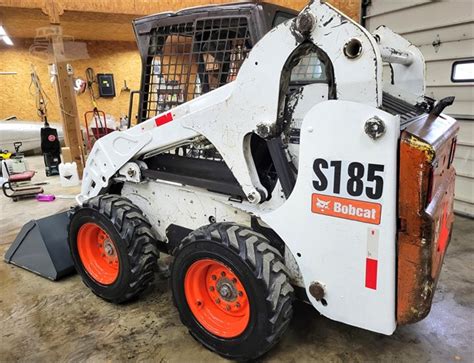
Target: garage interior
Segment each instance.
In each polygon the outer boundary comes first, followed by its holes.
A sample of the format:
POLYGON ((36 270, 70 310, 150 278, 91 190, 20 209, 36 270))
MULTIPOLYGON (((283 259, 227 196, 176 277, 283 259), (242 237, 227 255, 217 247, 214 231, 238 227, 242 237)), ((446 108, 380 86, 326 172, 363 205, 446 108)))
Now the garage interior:
MULTIPOLYGON (((66 211, 77 205, 75 197, 82 192, 80 181, 74 182, 76 172, 81 180, 86 157, 99 133, 126 129, 150 118, 140 114, 140 91, 142 79, 142 62, 132 23, 133 19, 164 12, 176 12, 185 8, 230 3, 224 0, 114 1, 30 0, 24 1, 0 0, 0 126, 9 124, 20 130, 22 123, 32 125, 27 138, 18 132, 17 140, 7 140, 0 135, 0 151, 5 159, 15 157, 13 141, 23 142, 17 153, 35 173, 29 182, 42 190, 43 200, 36 195, 16 201, 0 193, 0 255, 4 257, 26 223, 66 211), (72 179, 56 175, 47 176, 39 129, 43 128, 41 95, 47 106, 47 119, 51 126, 58 129, 62 162, 76 162, 72 179), (105 127, 91 128, 97 110, 104 113, 105 127), (99 90, 100 81, 109 86, 99 90), (40 79, 39 89, 35 80, 40 79)), ((294 301, 293 317, 282 340, 258 360, 264 362, 322 361, 326 362, 369 361, 472 362, 474 358, 474 248, 474 154, 474 5, 468 0, 453 2, 422 0, 387 1, 379 0, 330 0, 330 4, 371 32, 384 24, 420 49, 425 61, 426 96, 438 100, 454 95, 456 101, 443 112, 457 120, 459 128, 453 164, 456 170, 454 201, 454 226, 429 315, 418 323, 399 326, 391 336, 344 324, 321 315, 309 303, 294 301), (456 80, 455 65, 470 64, 468 78, 456 80)), ((11 264, 0 261, 0 361, 93 361, 217 362, 226 360, 200 344, 181 322, 172 297, 169 266, 173 258, 161 253, 153 284, 136 299, 122 304, 109 303, 95 295, 76 274, 54 282, 11 264)), ((267 2, 299 12, 308 4, 305 0, 268 0, 267 2)), ((188 97, 189 90, 169 96, 169 108, 155 112, 169 111, 188 97)), ((391 71, 389 65, 384 64, 384 74, 391 71)), ((7 129, 0 128, 0 132, 7 136, 7 129)), ((9 178, 3 173, 2 185, 9 178)), ((52 226, 49 235, 57 233, 52 226)))

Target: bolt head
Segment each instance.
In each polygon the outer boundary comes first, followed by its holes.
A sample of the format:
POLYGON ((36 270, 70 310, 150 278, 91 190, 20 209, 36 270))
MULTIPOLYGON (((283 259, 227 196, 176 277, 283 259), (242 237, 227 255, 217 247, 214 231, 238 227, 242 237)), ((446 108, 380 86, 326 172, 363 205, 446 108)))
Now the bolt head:
POLYGON ((320 301, 325 295, 325 290, 323 285, 319 282, 314 282, 310 285, 309 290, 311 295, 318 301, 320 301))
POLYGON ((386 132, 386 128, 385 124, 382 119, 376 116, 374 116, 366 121, 364 126, 364 130, 365 132, 371 139, 376 140, 383 136, 386 132))
POLYGON ((296 19, 296 21, 295 25, 297 30, 302 34, 306 35, 310 33, 314 30, 316 24, 316 20, 314 16, 308 11, 302 11, 304 12, 300 13, 296 19))
POLYGON ((110 243, 105 243, 104 248, 104 249, 106 253, 106 254, 110 256, 114 254, 114 249, 110 243))
POLYGON ((227 286, 222 286, 219 292, 221 296, 225 298, 226 297, 228 297, 231 292, 227 286))
POLYGON ((264 195, 260 195, 260 194, 258 191, 254 190, 255 191, 251 191, 248 195, 247 193, 247 198, 250 203, 254 204, 260 201, 262 196, 264 195))
POLYGON ((261 123, 257 125, 256 132, 259 136, 263 138, 267 138, 271 135, 272 131, 270 125, 263 123, 261 123))

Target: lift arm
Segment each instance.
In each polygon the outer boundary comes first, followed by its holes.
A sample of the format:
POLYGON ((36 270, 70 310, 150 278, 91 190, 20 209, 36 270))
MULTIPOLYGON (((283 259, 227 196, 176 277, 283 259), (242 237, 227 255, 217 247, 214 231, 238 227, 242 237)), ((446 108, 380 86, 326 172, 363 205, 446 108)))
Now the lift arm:
POLYGON ((287 87, 291 69, 288 63, 298 57, 300 48, 312 44, 325 54, 330 64, 332 93, 336 99, 352 101, 376 107, 380 106, 382 101, 382 57, 375 38, 362 27, 326 3, 312 1, 297 17, 278 26, 265 35, 253 48, 244 62, 235 81, 146 121, 124 132, 114 132, 96 142, 86 165, 79 203, 97 195, 109 185, 109 181, 125 163, 140 157, 145 157, 172 149, 199 136, 204 136, 216 147, 242 188, 249 202, 258 203, 267 196, 267 191, 261 184, 251 156, 250 136, 254 133, 265 139, 279 136, 281 129, 278 112, 280 108, 282 89, 287 87))

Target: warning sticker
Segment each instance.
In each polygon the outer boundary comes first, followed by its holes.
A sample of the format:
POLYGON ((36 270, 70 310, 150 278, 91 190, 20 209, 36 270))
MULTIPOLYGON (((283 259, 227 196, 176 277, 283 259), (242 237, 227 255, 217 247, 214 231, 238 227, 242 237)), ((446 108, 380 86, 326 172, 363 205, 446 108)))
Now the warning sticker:
POLYGON ((380 224, 381 214, 381 205, 377 203, 363 201, 314 193, 312 195, 312 200, 311 209, 313 213, 336 217, 346 219, 378 225, 380 224))

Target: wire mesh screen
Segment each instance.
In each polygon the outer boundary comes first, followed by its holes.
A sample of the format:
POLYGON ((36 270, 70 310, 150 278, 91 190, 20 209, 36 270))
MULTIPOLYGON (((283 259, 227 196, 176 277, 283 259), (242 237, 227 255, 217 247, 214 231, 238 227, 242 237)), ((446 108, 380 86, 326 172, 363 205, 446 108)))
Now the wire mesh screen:
POLYGON ((199 19, 193 22, 175 24, 157 27, 152 34, 148 51, 148 59, 143 87, 142 108, 142 118, 147 119, 219 87, 235 79, 241 65, 252 47, 248 25, 247 17, 224 17, 209 19, 199 19))

